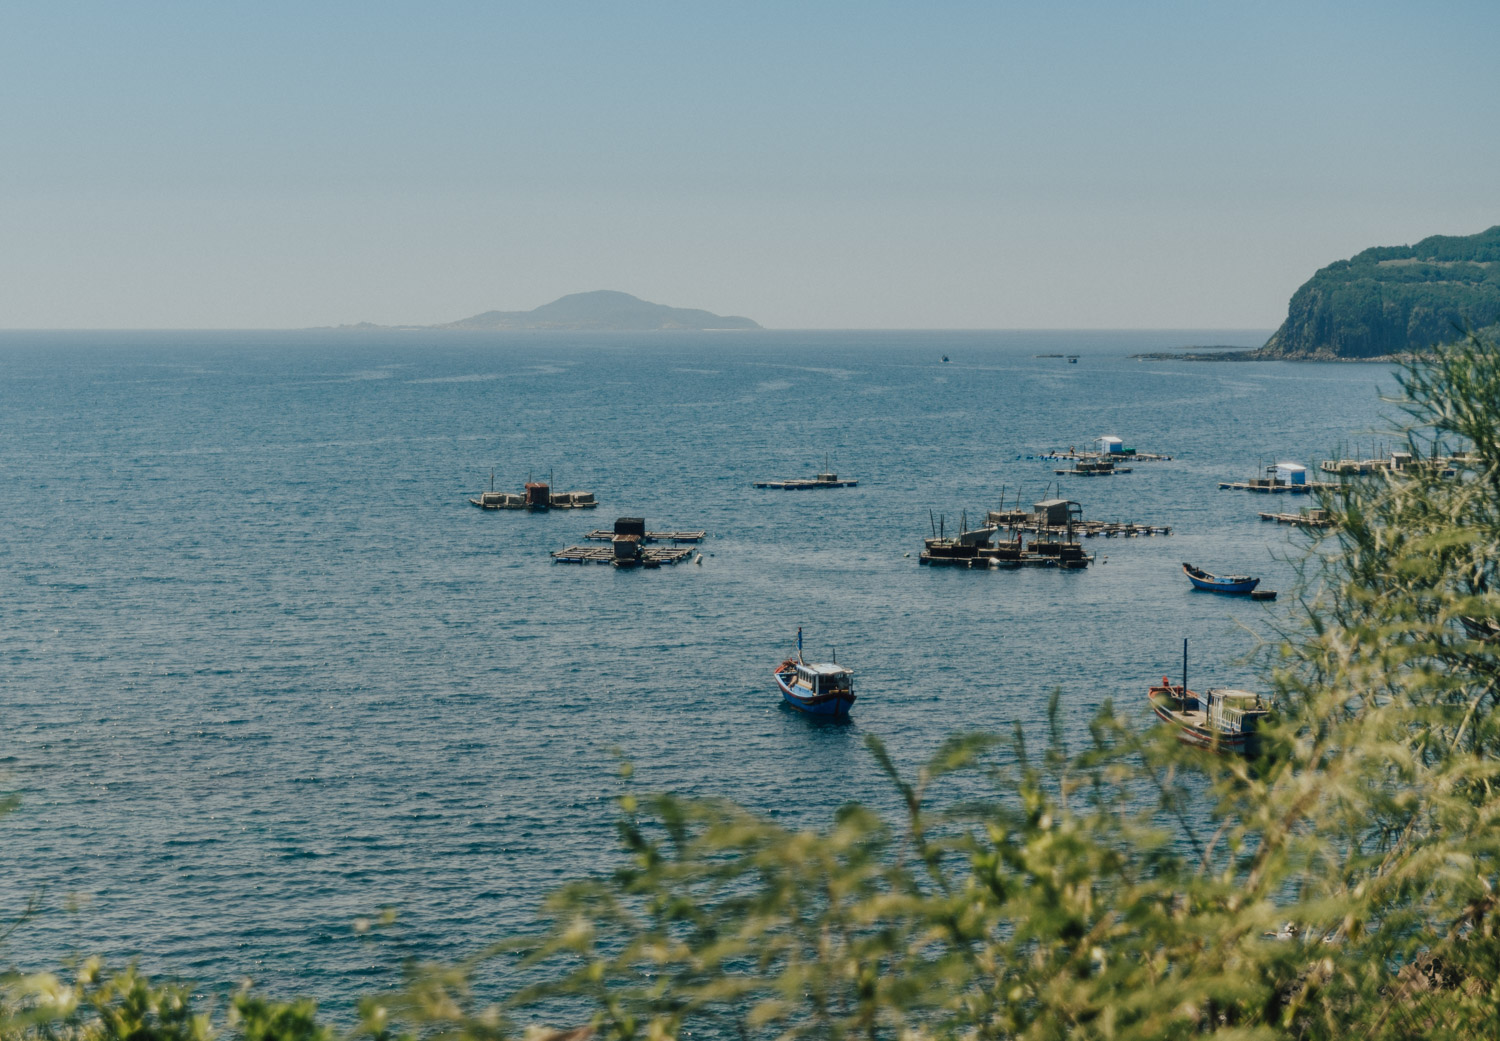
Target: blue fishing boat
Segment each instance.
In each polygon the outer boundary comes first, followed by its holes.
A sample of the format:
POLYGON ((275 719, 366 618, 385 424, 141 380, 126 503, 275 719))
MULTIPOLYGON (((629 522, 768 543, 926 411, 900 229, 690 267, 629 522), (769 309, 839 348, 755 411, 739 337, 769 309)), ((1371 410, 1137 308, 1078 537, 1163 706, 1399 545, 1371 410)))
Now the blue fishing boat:
POLYGON ((1260 579, 1247 576, 1218 576, 1184 562, 1181 569, 1195 588, 1220 593, 1241 595, 1250 594, 1259 583, 1260 579))
POLYGON ((855 699, 852 681, 852 670, 835 662, 821 663, 808 663, 802 659, 802 631, 799 626, 797 656, 788 658, 775 668, 773 675, 784 700, 792 707, 807 714, 829 717, 847 717, 855 699))

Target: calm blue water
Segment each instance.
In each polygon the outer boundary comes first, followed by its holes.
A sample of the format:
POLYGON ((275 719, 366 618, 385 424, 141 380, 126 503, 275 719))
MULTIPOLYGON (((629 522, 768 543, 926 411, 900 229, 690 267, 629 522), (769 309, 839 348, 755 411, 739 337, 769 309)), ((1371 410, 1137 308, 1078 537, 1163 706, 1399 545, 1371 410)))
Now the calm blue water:
POLYGON ((0 337, 0 767, 24 804, 0 825, 0 910, 43 891, 49 909, 14 936, 0 958, 36 968, 90 952, 221 987, 249 976, 273 992, 315 994, 332 1009, 395 980, 403 957, 453 958, 525 926, 543 893, 613 855, 616 747, 636 763, 643 787, 727 795, 796 823, 819 824, 848 799, 895 805, 861 743, 874 732, 910 767, 954 729, 1027 727, 1036 737, 1054 684, 1078 727, 1105 698, 1142 706, 1146 681, 1176 667, 1183 636, 1193 638, 1194 682, 1254 684, 1239 658, 1290 609, 1189 592, 1178 562, 1264 575, 1267 588, 1291 588, 1289 531, 1255 516, 1278 501, 1215 488, 1278 458, 1312 461, 1380 426, 1384 366, 1133 362, 1127 354, 1194 343, 1262 342, 1263 332, 529 336, 390 334, 5 334, 0 337), (1042 499, 1055 464, 1023 458, 1108 433, 1177 458, 1113 478, 1061 480, 1089 517, 1172 525, 1171 538, 1093 541, 1102 562, 1085 572, 960 572, 916 565, 930 510, 977 519, 1001 498, 1042 499), (623 514, 713 533, 702 564, 645 572, 552 564, 547 554, 623 514), (860 699, 850 726, 816 725, 779 707, 768 676, 801 624, 813 651, 855 666, 860 699), (594 490, 602 508, 542 514, 479 511, 466 503, 495 473, 502 489, 554 470, 557 488, 594 490), (812 474, 827 453, 858 489, 800 493, 752 490, 752 479, 812 474), (400 924, 375 938, 355 936, 352 920, 393 905, 400 924), (1081 353, 1077 366, 1034 354, 1081 353))

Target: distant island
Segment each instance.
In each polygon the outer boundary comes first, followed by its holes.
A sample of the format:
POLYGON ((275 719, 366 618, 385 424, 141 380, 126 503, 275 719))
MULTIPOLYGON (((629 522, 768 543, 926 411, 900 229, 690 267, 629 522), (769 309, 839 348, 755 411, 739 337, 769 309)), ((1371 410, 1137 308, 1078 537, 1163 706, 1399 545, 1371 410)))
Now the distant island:
POLYGON ((746 317, 717 315, 705 310, 678 308, 648 302, 623 292, 600 290, 567 295, 529 311, 490 311, 453 322, 430 326, 380 327, 365 323, 337 327, 352 331, 379 328, 414 328, 471 331, 612 331, 619 332, 757 330, 763 327, 746 317))
POLYGON ((1264 346, 1253 350, 1228 351, 1193 347, 1181 352, 1145 356, 1193 360, 1241 361, 1275 359, 1380 361, 1429 352, 1435 345, 1459 339, 1466 330, 1485 330, 1500 323, 1500 229, 1499 225, 1472 236, 1431 236, 1411 246, 1374 247, 1324 267, 1298 289, 1290 301, 1287 318, 1264 346))

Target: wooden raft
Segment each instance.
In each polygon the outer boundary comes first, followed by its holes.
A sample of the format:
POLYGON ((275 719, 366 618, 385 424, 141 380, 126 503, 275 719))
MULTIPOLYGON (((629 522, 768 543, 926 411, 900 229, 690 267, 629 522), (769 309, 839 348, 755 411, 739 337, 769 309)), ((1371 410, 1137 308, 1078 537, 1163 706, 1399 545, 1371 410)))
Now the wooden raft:
POLYGON ((853 487, 859 485, 857 480, 790 479, 785 480, 753 482, 753 487, 765 489, 796 490, 802 490, 820 488, 830 488, 853 487))
MULTIPOLYGON (((1098 537, 1134 537, 1165 536, 1172 534, 1172 527, 1163 525, 1149 525, 1130 522, 1086 520, 1075 520, 1071 526, 1072 534, 1089 538, 1098 537)), ((1052 536, 1067 536, 1069 529, 1067 525, 1048 525, 1040 522, 1033 511, 1013 510, 997 510, 987 513, 986 522, 1005 529, 1052 536)))
MULTIPOLYGON (((573 546, 550 553, 556 562, 614 564, 617 558, 612 547, 586 546, 573 546)), ((692 555, 693 549, 675 548, 643 548, 638 559, 630 560, 627 564, 622 561, 622 566, 638 565, 647 567, 678 563, 692 555)))
POLYGON ((1264 521, 1275 521, 1279 523, 1311 528, 1327 528, 1332 527, 1334 523, 1325 510, 1317 509, 1295 513, 1259 512, 1260 519, 1264 521))
MULTIPOLYGON (((707 536, 705 529, 695 531, 647 531, 642 538, 642 543, 661 542, 684 543, 694 543, 703 541, 707 536)), ((590 531, 584 538, 595 541, 611 542, 616 536, 616 532, 606 529, 590 531)))

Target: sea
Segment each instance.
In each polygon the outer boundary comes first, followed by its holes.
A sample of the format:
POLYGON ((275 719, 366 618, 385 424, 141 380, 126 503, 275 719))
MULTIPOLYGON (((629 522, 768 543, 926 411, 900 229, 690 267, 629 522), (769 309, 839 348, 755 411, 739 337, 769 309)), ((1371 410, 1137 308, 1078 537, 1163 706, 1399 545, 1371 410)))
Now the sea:
POLYGON ((1377 452, 1392 445, 1394 374, 1386 365, 1146 360, 1131 355, 1203 343, 1260 344, 1266 331, 800 332, 629 334, 477 334, 397 331, 2 333, 0 342, 0 789, 21 801, 0 823, 0 918, 25 918, 0 948, 0 964, 39 971, 92 955, 221 993, 246 981, 281 997, 308 995, 347 1018, 357 997, 397 986, 405 961, 453 960, 535 928, 538 904, 563 882, 616 864, 620 763, 633 763, 636 789, 730 798, 797 829, 827 826, 839 805, 859 800, 898 820, 898 799, 864 745, 875 734, 909 774, 955 731, 1020 732, 1039 745, 1054 690, 1071 741, 1106 701, 1147 727, 1146 685, 1179 669, 1188 639, 1190 682, 1266 689, 1256 658, 1299 618, 1298 576, 1308 539, 1257 514, 1308 505, 1306 499, 1218 489, 1275 463, 1377 452), (923 539, 999 507, 1060 496, 1080 502, 1085 517, 1171 527, 1170 536, 1089 540, 1087 570, 969 571, 918 566, 923 539), (549 555, 621 516, 643 516, 651 529, 707 529, 700 559, 652 571, 557 563, 549 555), (782 707, 770 677, 802 627, 808 655, 853 667, 858 700, 848 724, 822 724, 782 707), (1112 477, 1057 476, 1046 452, 1088 448, 1102 434, 1169 457, 1112 477), (467 501, 486 488, 517 492, 528 478, 595 493, 599 508, 535 513, 478 510, 467 501), (1219 573, 1252 573, 1283 595, 1271 604, 1192 591, 1179 571, 1184 560, 1219 573), (754 489, 754 480, 811 476, 827 466, 858 487, 800 492, 754 489), (359 929, 389 908, 393 925, 359 929))

